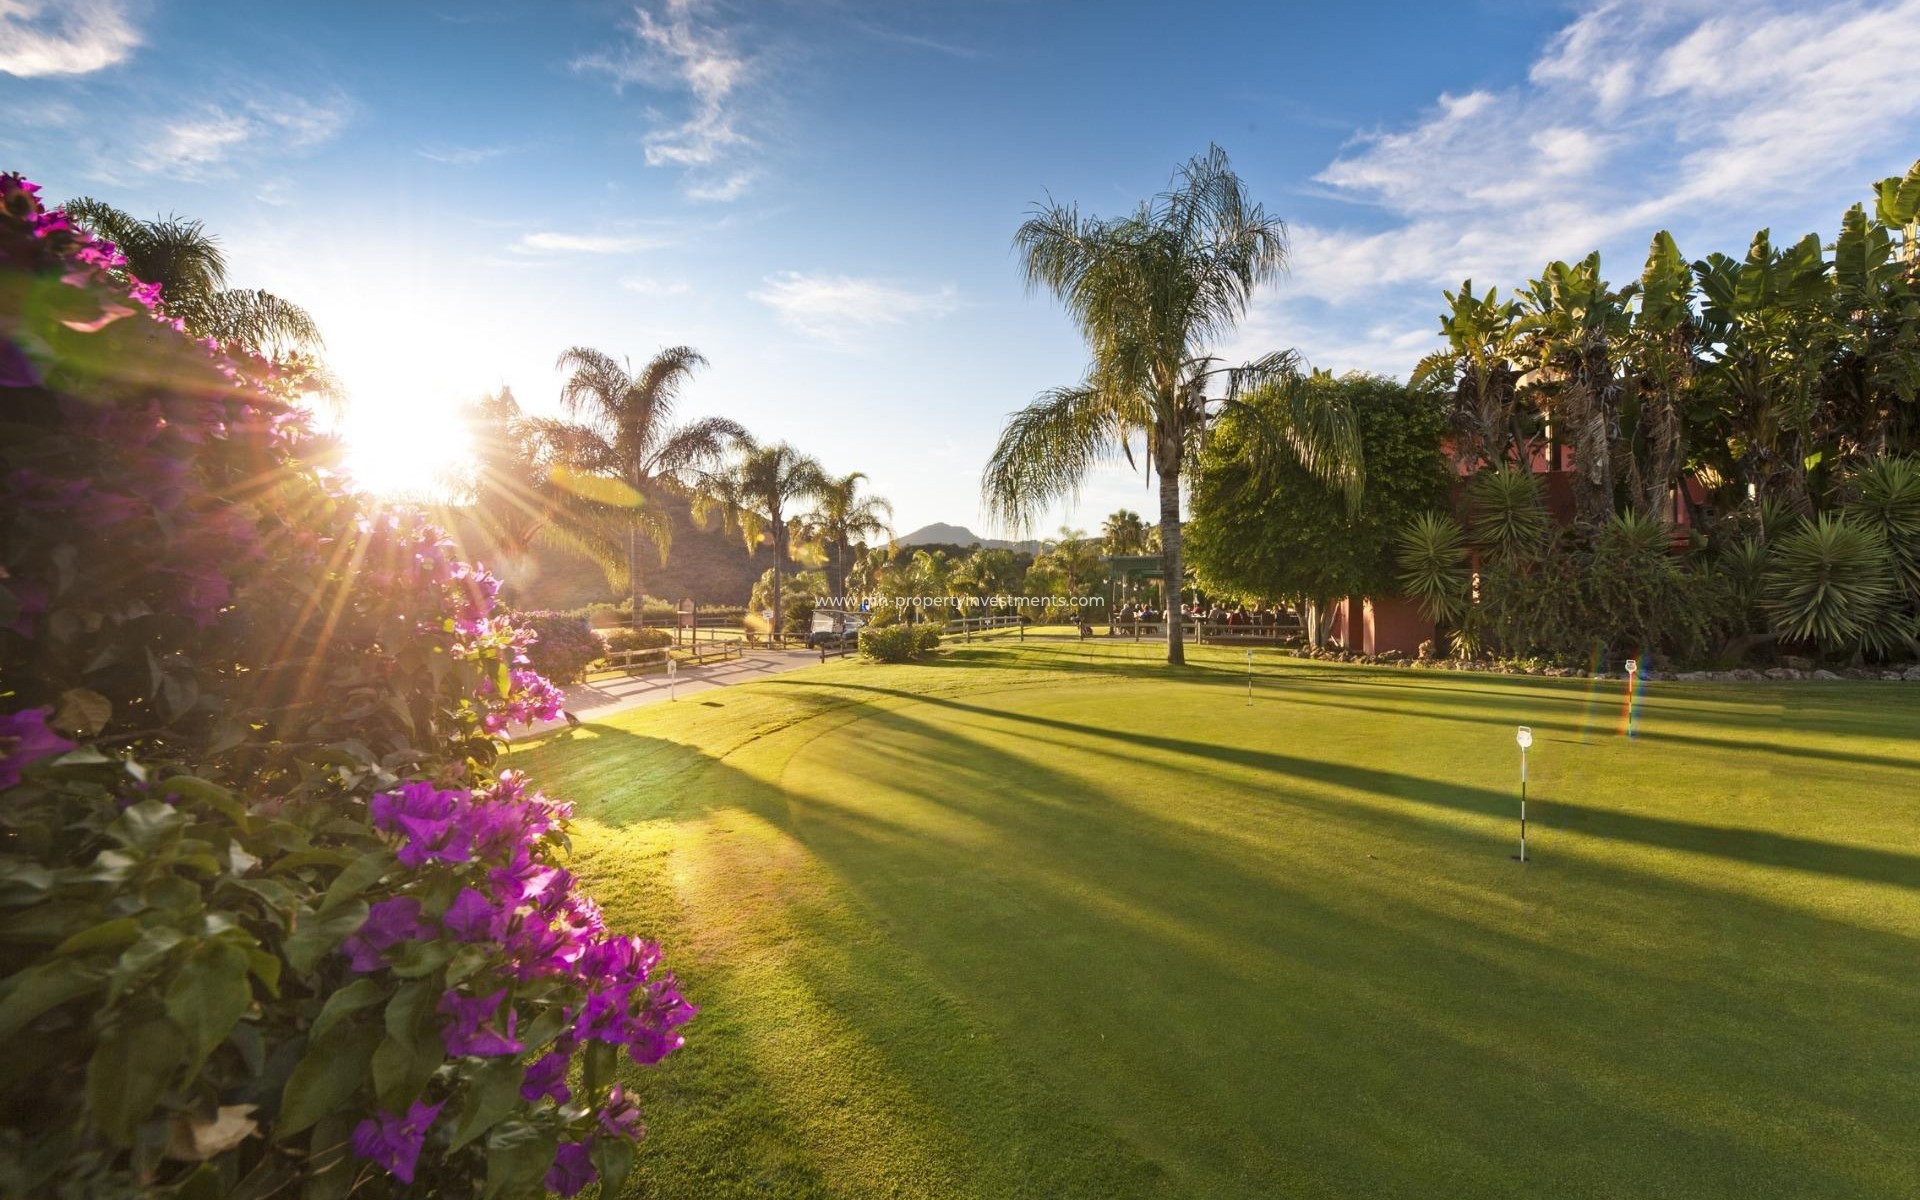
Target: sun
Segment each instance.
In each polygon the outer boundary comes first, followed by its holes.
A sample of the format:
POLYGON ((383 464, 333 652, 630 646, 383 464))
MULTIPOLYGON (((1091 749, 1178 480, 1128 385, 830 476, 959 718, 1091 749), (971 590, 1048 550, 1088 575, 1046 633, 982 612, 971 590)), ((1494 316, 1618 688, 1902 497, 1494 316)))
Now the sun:
POLYGON ((346 450, 344 464, 357 488, 383 496, 431 497, 445 494, 460 467, 469 460, 470 440, 466 426, 452 406, 426 402, 356 397, 340 428, 346 450))

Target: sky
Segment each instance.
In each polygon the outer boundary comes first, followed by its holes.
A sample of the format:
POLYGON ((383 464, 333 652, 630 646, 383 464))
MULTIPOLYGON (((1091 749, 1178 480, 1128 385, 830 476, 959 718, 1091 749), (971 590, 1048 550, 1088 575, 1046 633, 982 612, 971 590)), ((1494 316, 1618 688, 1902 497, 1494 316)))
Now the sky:
MULTIPOLYGON (((457 448, 459 405, 505 384, 532 411, 555 409, 558 352, 582 344, 641 362, 665 345, 692 344, 711 362, 686 392, 680 416, 728 415, 765 440, 787 439, 837 472, 861 470, 894 506, 899 533, 939 520, 998 535, 979 504, 979 474, 1007 413, 1085 370, 1084 347, 1052 299, 1023 289, 1010 237, 1031 206, 1051 196, 1109 216, 1164 188, 1177 164, 1218 142, 1259 201, 1290 224, 1291 267, 1220 350, 1231 357, 1294 347, 1315 367, 1405 375, 1436 342, 1442 288, 1522 285, 1547 262, 1598 250, 1617 284, 1636 276, 1653 232, 1669 228, 1689 257, 1741 252, 1756 229, 1831 235, 1843 210, 1920 156, 1920 0, 1812 5, 1467 0, 1457 4, 1107 3, 725 0, 391 0, 386 3, 183 0, 0 0, 0 168, 22 171, 55 200, 90 194, 137 213, 200 217, 224 241, 234 282, 289 297, 314 313, 352 404, 344 429, 370 482, 429 485, 457 448)), ((1156 510, 1146 479, 1114 464, 1039 524, 1094 529, 1114 507, 1156 510)))

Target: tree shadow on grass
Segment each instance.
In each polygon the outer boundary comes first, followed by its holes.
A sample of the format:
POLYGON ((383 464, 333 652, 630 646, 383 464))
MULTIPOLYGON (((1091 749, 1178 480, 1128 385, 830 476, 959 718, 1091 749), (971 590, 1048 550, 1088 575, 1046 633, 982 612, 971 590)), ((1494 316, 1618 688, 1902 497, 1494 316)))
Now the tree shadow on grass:
MULTIPOLYGON (((1568 828, 1601 837, 1775 867, 1785 867, 1920 891, 1920 855, 1844 845, 1784 834, 1711 825, 1583 805, 1571 798, 1555 798, 1552 810, 1568 828)), ((1093 741, 1145 747, 1404 800, 1412 803, 1486 814, 1506 813, 1513 803, 1506 792, 1359 765, 1103 727, 871 685, 839 683, 839 688, 861 688, 947 710, 1005 719, 1093 741)), ((805 680, 781 680, 777 686, 802 689, 816 685, 805 680)))
MULTIPOLYGON (((1343 803, 1323 787, 1403 796, 1432 782, 1390 772, 1324 773, 1325 764, 1151 736, 1143 738, 949 701, 938 706, 1030 731, 1010 747, 909 710, 867 706, 861 730, 833 746, 832 794, 793 792, 675 743, 614 731, 598 750, 617 759, 664 759, 640 771, 678 793, 654 815, 670 821, 740 808, 797 840, 858 904, 786 903, 796 942, 740 947, 748 955, 778 953, 852 1036, 822 1068, 913 1100, 897 1114, 933 1150, 969 1147, 1014 1159, 943 1194, 990 1196, 1268 1195, 1298 1190, 1351 1195, 1539 1195, 1525 1179, 1556 1178, 1556 1194, 1742 1195, 1770 1187, 1806 1196, 1856 1193, 1833 1162, 1878 1154, 1913 1104, 1888 1100, 1817 1152, 1811 1134, 1848 1087, 1894 1088, 1890 1065, 1914 1039, 1913 942, 1752 898, 1593 861, 1568 861, 1526 886, 1552 887, 1553 870, 1592 907, 1577 918, 1614 932, 1663 915, 1679 923, 1626 953, 1580 936, 1543 937, 1507 914, 1484 920, 1445 908, 1419 887, 1387 888, 1395 862, 1311 869, 1263 858, 1256 845, 1113 802, 1099 781, 1049 767, 1047 753, 1090 748, 1136 770, 1204 782, 1214 762, 1289 775, 1312 787, 1263 791, 1255 799, 1361 832, 1384 847, 1451 846, 1463 860, 1488 858, 1487 838, 1407 809, 1343 803)), ((847 1177, 845 1163, 821 1163, 829 1191, 876 1181, 901 1194, 941 1194, 949 1173, 847 1177)), ((1470 787, 1448 793, 1437 806, 1478 811, 1507 801, 1470 787)), ((859 1131, 886 1145, 889 1130, 859 1131)))

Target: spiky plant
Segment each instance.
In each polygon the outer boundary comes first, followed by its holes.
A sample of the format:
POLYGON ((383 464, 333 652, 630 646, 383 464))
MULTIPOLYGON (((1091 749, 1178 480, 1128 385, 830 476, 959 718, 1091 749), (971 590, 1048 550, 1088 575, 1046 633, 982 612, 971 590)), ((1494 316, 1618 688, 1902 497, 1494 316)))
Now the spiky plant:
POLYGON ((1920 459, 1883 457, 1869 461, 1849 478, 1850 499, 1846 507, 1848 514, 1880 534, 1892 554, 1900 587, 1910 601, 1920 602, 1920 459))
POLYGON ((1483 469, 1466 486, 1471 538, 1491 558, 1510 559, 1530 557, 1541 551, 1552 525, 1544 506, 1542 489, 1539 477, 1514 466, 1483 469))
POLYGON ((1470 577, 1464 531, 1451 515, 1429 511, 1414 516, 1395 537, 1400 582, 1407 596, 1416 601, 1425 617, 1437 624, 1453 624, 1465 613, 1469 600, 1470 577))
POLYGON ((1816 644, 1828 652, 1880 648, 1903 639, 1897 625, 1895 570, 1891 554, 1880 532, 1861 522, 1829 513, 1806 522, 1773 540, 1762 588, 1761 606, 1781 638, 1816 644))

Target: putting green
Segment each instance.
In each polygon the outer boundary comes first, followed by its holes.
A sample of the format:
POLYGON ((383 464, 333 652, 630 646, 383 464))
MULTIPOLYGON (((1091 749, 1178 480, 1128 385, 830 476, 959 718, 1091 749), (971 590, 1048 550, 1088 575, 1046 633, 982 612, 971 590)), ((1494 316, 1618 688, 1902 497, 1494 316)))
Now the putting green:
POLYGON ((1621 685, 1351 668, 1261 656, 1251 706, 1240 652, 1202 649, 1184 672, 1155 665, 1151 646, 1000 643, 954 648, 930 666, 879 667, 848 661, 621 715, 514 755, 550 790, 576 800, 579 868, 615 923, 660 936, 703 1013, 667 1066, 634 1074, 651 1128, 636 1196, 1183 1197, 1815 1197, 1920 1195, 1920 689, 1884 684, 1652 685, 1626 740, 1621 685), (1533 727, 1530 866, 1514 863, 1518 722, 1533 727))

